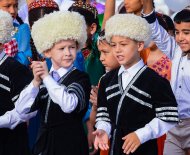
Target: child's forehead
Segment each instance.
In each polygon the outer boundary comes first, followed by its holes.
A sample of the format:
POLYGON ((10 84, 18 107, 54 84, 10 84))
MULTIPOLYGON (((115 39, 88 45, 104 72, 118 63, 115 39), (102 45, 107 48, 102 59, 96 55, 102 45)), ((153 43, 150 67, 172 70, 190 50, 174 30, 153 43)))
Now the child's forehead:
POLYGON ((0 0, 0 5, 3 4, 18 4, 18 0, 0 0))
POLYGON ((180 23, 174 23, 176 31, 177 30, 185 30, 190 31, 190 22, 182 22, 180 23))
POLYGON ((111 43, 117 41, 121 42, 126 41, 124 42, 136 41, 128 37, 124 36, 120 36, 116 35, 117 36, 112 36, 111 41, 111 43))

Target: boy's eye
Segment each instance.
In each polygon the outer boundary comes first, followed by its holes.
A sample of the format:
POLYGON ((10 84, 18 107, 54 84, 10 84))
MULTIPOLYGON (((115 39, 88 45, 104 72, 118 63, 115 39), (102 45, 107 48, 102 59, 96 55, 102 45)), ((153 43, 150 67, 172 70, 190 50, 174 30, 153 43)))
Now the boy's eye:
POLYGON ((189 31, 186 31, 183 33, 187 35, 190 34, 190 32, 189 31))
POLYGON ((110 44, 111 47, 115 47, 117 45, 113 44, 110 44))

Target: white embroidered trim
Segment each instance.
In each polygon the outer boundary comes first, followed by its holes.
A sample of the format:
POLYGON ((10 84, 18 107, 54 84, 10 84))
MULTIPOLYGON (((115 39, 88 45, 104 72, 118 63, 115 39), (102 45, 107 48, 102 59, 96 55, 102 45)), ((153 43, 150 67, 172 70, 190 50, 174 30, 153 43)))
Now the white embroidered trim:
POLYGON ((16 95, 16 96, 12 98, 13 103, 17 98, 18 100, 19 95, 16 95))
POLYGON ((106 92, 117 87, 119 87, 119 84, 114 84, 116 85, 113 85, 109 87, 106 88, 106 92))
POLYGON ((150 103, 144 102, 144 101, 139 99, 132 95, 128 93, 125 95, 132 99, 141 104, 150 108, 152 108, 152 105, 150 103))
POLYGON ((151 95, 143 91, 132 85, 131 88, 140 94, 141 94, 149 98, 151 98, 151 95))
POLYGON ((8 55, 5 55, 7 56, 3 56, 5 57, 0 61, 0 65, 7 59, 8 55))
POLYGON ((5 86, 1 84, 0 83, 0 87, 10 92, 10 88, 5 86))
POLYGON ((105 107, 101 107, 96 110, 98 111, 107 111, 107 108, 105 107))
POLYGON ((48 97, 49 96, 48 92, 47 94, 41 96, 41 99, 44 99, 48 97))
POLYGON ((122 93, 119 91, 117 92, 116 92, 108 96, 107 95, 107 100, 109 100, 109 99, 118 95, 122 93))
POLYGON ((179 119, 175 117, 159 117, 159 119, 167 121, 179 121, 179 119))
POLYGON ((109 117, 109 114, 104 112, 100 113, 97 113, 96 117, 105 116, 109 117))
POLYGON ((177 107, 162 107, 154 109, 156 110, 156 112, 167 110, 177 110, 177 107))
POLYGON ((45 88, 45 87, 44 83, 43 85, 40 85, 40 90, 41 88, 45 88))
POLYGON ((102 117, 98 118, 97 117, 96 122, 101 121, 105 121, 110 122, 110 119, 105 117, 101 118, 102 117))
POLYGON ((161 112, 163 113, 158 113, 157 112, 156 117, 160 117, 168 115, 174 116, 178 116, 178 112, 161 112))
POLYGON ((2 74, 0 74, 0 77, 8 81, 9 81, 9 77, 2 74))

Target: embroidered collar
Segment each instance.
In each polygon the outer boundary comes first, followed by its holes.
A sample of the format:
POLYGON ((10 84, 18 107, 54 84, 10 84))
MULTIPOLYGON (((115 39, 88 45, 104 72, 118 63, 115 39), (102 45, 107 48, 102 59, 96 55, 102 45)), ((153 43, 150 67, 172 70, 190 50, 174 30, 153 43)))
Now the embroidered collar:
MULTIPOLYGON (((62 67, 57 70, 56 70, 60 77, 62 77, 69 71, 73 68, 73 65, 68 68, 64 68, 62 67)), ((55 70, 53 67, 53 65, 50 70, 50 74, 53 73, 51 72, 55 70)))
POLYGON ((131 75, 134 76, 144 65, 144 63, 142 59, 139 61, 139 62, 127 69, 124 69, 126 68, 122 65, 119 70, 118 75, 118 76, 123 73, 126 72, 127 72, 131 75))

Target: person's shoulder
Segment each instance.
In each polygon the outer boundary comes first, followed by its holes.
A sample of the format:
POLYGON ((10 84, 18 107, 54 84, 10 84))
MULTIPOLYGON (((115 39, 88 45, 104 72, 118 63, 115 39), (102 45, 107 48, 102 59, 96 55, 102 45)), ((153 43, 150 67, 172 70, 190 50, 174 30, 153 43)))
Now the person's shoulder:
POLYGON ((156 72, 152 69, 148 67, 147 67, 145 71, 144 72, 144 76, 143 74, 144 79, 145 79, 152 83, 152 84, 156 84, 156 85, 164 82, 165 83, 169 83, 169 81, 165 78, 161 76, 156 72))

